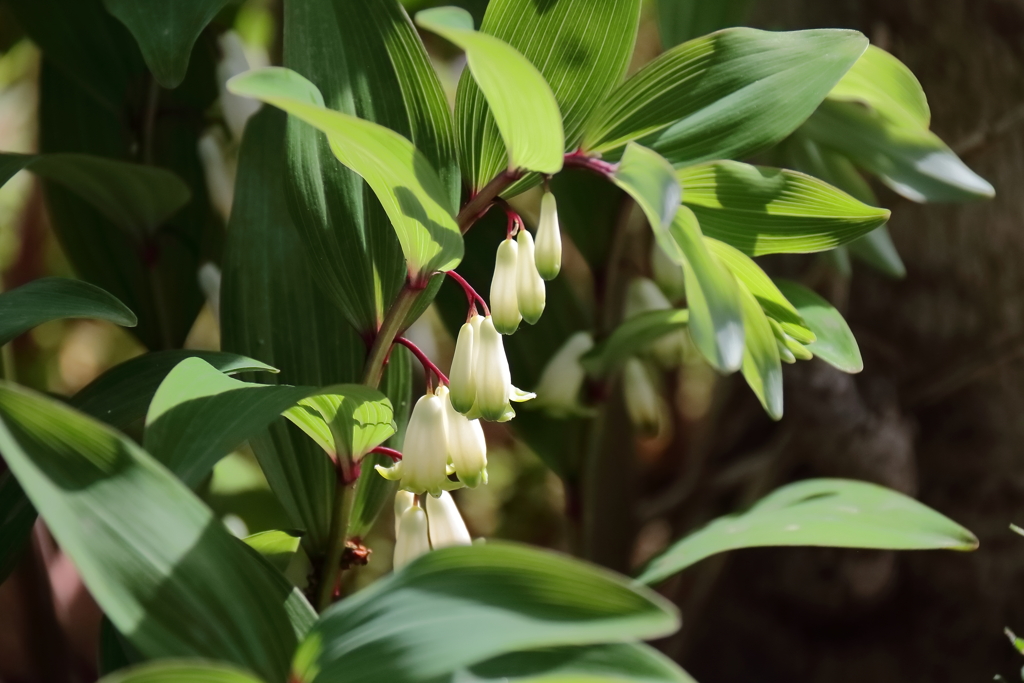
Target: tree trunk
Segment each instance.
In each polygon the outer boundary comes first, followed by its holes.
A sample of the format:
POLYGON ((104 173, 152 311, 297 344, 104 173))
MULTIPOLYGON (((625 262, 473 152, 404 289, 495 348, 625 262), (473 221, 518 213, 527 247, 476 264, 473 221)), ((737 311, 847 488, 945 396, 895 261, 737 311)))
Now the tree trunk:
POLYGON ((982 547, 973 554, 926 552, 897 554, 826 550, 752 550, 731 554, 683 645, 683 663, 701 683, 796 681, 898 683, 991 680, 995 673, 1016 681, 1023 661, 1002 635, 1003 627, 1024 631, 1024 540, 1007 529, 1011 522, 1024 523, 1024 198, 1024 180, 1024 3, 1020 0, 774 0, 760 4, 754 23, 769 28, 849 27, 859 29, 905 62, 920 78, 933 109, 933 129, 998 190, 995 201, 965 206, 919 206, 882 192, 882 200, 894 211, 890 229, 909 270, 905 281, 893 282, 856 265, 844 309, 866 356, 865 372, 851 379, 816 363, 787 367, 786 417, 779 429, 793 429, 786 476, 850 476, 876 481, 909 492, 976 532, 982 547))

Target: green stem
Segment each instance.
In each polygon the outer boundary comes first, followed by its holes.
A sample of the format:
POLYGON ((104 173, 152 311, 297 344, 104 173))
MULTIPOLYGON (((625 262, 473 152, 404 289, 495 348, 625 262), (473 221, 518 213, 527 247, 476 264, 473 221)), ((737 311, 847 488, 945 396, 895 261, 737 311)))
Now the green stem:
POLYGON ((402 331, 406 318, 422 289, 406 283, 386 315, 374 339, 365 366, 363 384, 373 388, 378 386, 382 377, 384 366, 396 336, 402 331))
POLYGON ((342 570, 341 563, 344 552, 348 526, 355 496, 351 495, 353 487, 340 476, 337 485, 332 513, 330 542, 325 560, 324 569, 317 600, 317 609, 321 613, 331 605, 336 587, 340 578, 342 570))

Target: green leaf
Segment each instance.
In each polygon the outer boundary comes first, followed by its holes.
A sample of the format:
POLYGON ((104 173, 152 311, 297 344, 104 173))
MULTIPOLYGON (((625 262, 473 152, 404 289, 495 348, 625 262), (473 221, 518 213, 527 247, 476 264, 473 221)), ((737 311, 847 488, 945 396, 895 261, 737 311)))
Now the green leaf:
POLYGON ((898 126, 927 130, 930 125, 931 114, 924 91, 914 74, 896 58, 881 48, 871 45, 828 95, 830 100, 860 103, 873 109, 890 122, 898 126))
POLYGON ((715 159, 742 158, 777 143, 796 129, 814 110, 867 47, 867 40, 858 31, 820 30, 775 33, 737 27, 692 40, 662 54, 611 93, 589 119, 582 142, 583 150, 601 153, 614 150, 634 139, 662 154, 677 167, 715 159))
POLYGON ((301 541, 300 537, 283 531, 272 530, 251 535, 243 539, 245 543, 255 550, 271 565, 278 571, 282 573, 286 571, 294 556, 299 549, 301 541))
POLYGON ((844 154, 859 167, 875 175, 895 192, 914 202, 962 202, 993 198, 995 192, 990 184, 972 171, 936 135, 926 130, 904 128, 891 123, 879 114, 854 103, 826 101, 802 127, 801 132, 825 147, 844 154))
POLYGON ((773 546, 813 546, 902 550, 939 549, 970 550, 977 548, 979 542, 970 531, 928 507, 905 495, 870 483, 840 479, 811 479, 783 486, 761 500, 745 513, 720 518, 677 542, 648 565, 639 578, 644 583, 656 583, 714 554, 739 548, 773 546))
POLYGON ((635 143, 629 143, 611 179, 619 187, 628 193, 643 211, 659 243, 670 254, 679 254, 679 250, 670 236, 670 228, 679 206, 682 190, 671 166, 665 159, 655 152, 635 143))
POLYGON ((644 644, 617 643, 609 644, 565 647, 512 653, 472 666, 469 670, 457 672, 452 680, 468 683, 483 683, 489 681, 500 681, 510 683, 544 682, 549 683, 597 683, 607 681, 646 683, 695 683, 691 677, 670 659, 653 648, 644 644))
POLYGON ((815 178, 798 172, 754 166, 732 161, 720 161, 682 169, 678 173, 680 182, 686 189, 683 203, 694 211, 705 234, 730 244, 751 256, 775 253, 807 253, 827 250, 848 242, 882 225, 888 220, 890 211, 869 206, 815 178))
POLYGON ((277 373, 276 369, 261 362, 232 353, 208 351, 171 350, 148 353, 124 362, 108 370, 74 395, 69 401, 73 407, 122 431, 144 419, 150 403, 160 384, 172 369, 187 358, 199 358, 225 374, 259 371, 277 373))
POLYGON ((675 608, 662 598, 613 573, 553 553, 507 543, 492 542, 482 545, 448 548, 429 553, 403 569, 328 610, 298 649, 293 670, 297 681, 386 681, 398 682, 424 681, 508 652, 531 648, 576 645, 655 637, 673 632, 679 624, 675 608))
POLYGON ((175 88, 181 83, 185 76, 193 46, 202 31, 223 7, 228 0, 153 0, 143 3, 132 0, 104 0, 105 7, 129 29, 138 42, 147 65, 160 85, 166 88, 175 88))
POLYGON ((767 274, 750 258, 737 249, 725 243, 705 236, 705 243, 712 254, 746 287, 759 303, 765 314, 779 322, 787 333, 803 343, 814 342, 814 335, 807 327, 796 308, 790 303, 767 274))
POLYGON ((740 304, 742 308, 743 324, 746 335, 741 370, 745 379, 772 420, 781 420, 783 413, 783 388, 781 362, 775 336, 769 322, 758 301, 741 281, 738 286, 740 304))
POLYGON ((278 589, 264 570, 196 497, 134 443, 109 428, 50 399, 9 384, 0 384, 0 451, 64 551, 72 559, 88 590, 121 633, 147 657, 180 656, 213 657, 249 668, 270 681, 284 679, 296 638, 283 604, 289 596, 278 589))
MULTIPOLYGON (((305 0, 284 4, 284 65, 303 75, 318 87, 328 108, 381 124, 409 139, 424 154, 441 179, 450 204, 456 207, 461 189, 450 106, 417 31, 397 0, 365 0, 359 3, 339 3, 332 0, 305 0)), ((356 329, 365 334, 375 332, 385 312, 404 283, 407 269, 401 246, 388 217, 373 192, 356 173, 337 163, 326 136, 293 116, 287 125, 286 188, 291 217, 301 236, 316 283, 356 329)))
POLYGON ((13 475, 0 459, 0 500, 0 584, 2 584, 14 569, 26 545, 36 518, 36 512, 13 475))
POLYGON ((166 377, 157 390, 149 406, 143 443, 145 449, 190 487, 195 487, 207 476, 218 461, 248 438, 264 430, 275 419, 313 391, 307 387, 251 384, 228 377, 201 359, 192 358, 181 361, 166 377))
POLYGON ((100 288, 83 281, 64 278, 52 277, 35 280, 13 290, 0 294, 0 347, 23 333, 39 325, 52 320, 71 318, 89 318, 106 320, 122 326, 133 327, 138 321, 135 315, 115 297, 100 288))
POLYGON ((111 623, 108 617, 104 616, 101 621, 99 637, 98 672, 101 676, 144 662, 143 658, 124 638, 111 623))
MULTIPOLYGON (((286 115, 267 106, 248 121, 240 153, 235 202, 227 235, 221 296, 222 348, 241 353, 282 369, 282 373, 267 379, 283 384, 322 386, 359 380, 366 353, 365 344, 333 301, 316 285, 314 271, 286 203, 285 140, 286 115)), ((311 557, 318 557, 326 547, 336 480, 335 469, 323 450, 295 426, 280 418, 264 433, 249 441, 274 494, 288 514, 289 527, 304 530, 303 543, 311 557)))
MULTIPOLYGON (((567 152, 578 147, 584 122, 591 112, 624 76, 633 50, 639 23, 641 1, 563 0, 541 3, 530 0, 495 0, 489 3, 480 28, 481 33, 493 36, 515 49, 537 69, 549 85, 561 113, 567 152)), ((484 94, 469 74, 463 74, 456 97, 456 112, 459 125, 464 175, 474 188, 480 188, 508 167, 509 155, 484 94)), ((513 196, 536 180, 536 176, 530 176, 506 190, 503 196, 513 196)))
POLYGON ((841 314, 826 300, 814 292, 799 284, 788 280, 776 280, 776 283, 785 296, 792 302, 815 335, 817 340, 806 346, 814 355, 844 372, 857 373, 863 369, 863 360, 855 337, 841 314))
POLYGON ((685 327, 689 321, 689 311, 685 309, 664 309, 644 312, 630 318, 617 327, 605 340, 581 357, 580 362, 589 373, 600 376, 607 374, 615 369, 628 358, 642 350, 661 337, 685 327))
POLYGON ((663 50, 668 49, 686 41, 721 29, 740 25, 752 0, 717 0, 713 3, 702 0, 657 0, 657 22, 663 50))
POLYGON ((508 151, 508 170, 519 169, 553 175, 562 169, 565 140, 561 113, 553 92, 545 79, 529 60, 505 42, 488 34, 474 31, 471 14, 453 6, 420 11, 416 16, 416 22, 420 27, 444 37, 465 51, 469 71, 486 100, 497 127, 508 151))
POLYGON ((673 251, 665 252, 684 268, 684 274, 688 308, 690 313, 689 332, 696 346, 713 367, 724 372, 732 372, 740 368, 743 361, 744 337, 744 322, 735 278, 709 251, 694 213, 685 206, 679 208, 671 227, 673 251))
POLYGON ((328 453, 333 456, 343 453, 356 460, 392 436, 397 431, 392 404, 380 391, 358 384, 334 385, 322 389, 315 395, 300 400, 298 405, 286 412, 285 416, 314 440, 328 453))
POLYGON ((257 678, 242 670, 215 662, 180 660, 162 660, 119 671, 101 679, 100 683, 264 683, 257 678))
POLYGON ((0 185, 4 184, 18 171, 29 170, 46 179, 61 185, 89 203, 130 236, 141 240, 152 234, 191 199, 191 193, 187 185, 173 172, 151 166, 128 163, 86 154, 59 153, 36 155, 0 153, 0 185))
POLYGON ((316 86, 295 72, 279 67, 270 67, 239 75, 229 81, 228 88, 232 93, 265 101, 284 110, 327 134, 333 153, 344 165, 358 173, 372 188, 386 211, 399 238, 411 277, 421 280, 435 271, 453 269, 463 256, 462 236, 454 219, 455 211, 443 184, 425 156, 407 138, 378 124, 325 108, 322 96, 316 86))

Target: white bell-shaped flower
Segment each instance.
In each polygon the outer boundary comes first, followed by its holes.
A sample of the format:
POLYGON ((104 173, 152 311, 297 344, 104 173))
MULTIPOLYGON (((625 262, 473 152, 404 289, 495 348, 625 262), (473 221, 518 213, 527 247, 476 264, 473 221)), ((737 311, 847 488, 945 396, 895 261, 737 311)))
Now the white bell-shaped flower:
POLYGON ((522 319, 519 308, 516 283, 518 252, 518 245, 513 239, 506 239, 498 246, 490 291, 490 308, 494 326, 501 334, 511 335, 516 331, 522 319))
POLYGON ((509 402, 521 402, 536 398, 535 394, 521 391, 511 384, 511 374, 504 350, 502 337, 496 330, 491 317, 485 317, 480 326, 476 360, 474 372, 476 387, 476 404, 468 417, 473 418, 481 417, 490 421, 505 422, 516 415, 509 402))
POLYGON ((623 387, 627 411, 633 425, 642 435, 650 437, 658 435, 668 418, 666 405, 650 372, 643 362, 636 358, 630 358, 625 362, 623 370, 623 387))
POLYGON ((424 510, 417 505, 412 505, 403 512, 399 520, 393 559, 393 567, 397 571, 418 557, 430 551, 427 516, 424 510))
POLYGON ((540 318, 545 308, 546 292, 545 282, 538 272, 534 257, 535 246, 533 238, 529 231, 521 229, 517 237, 517 242, 519 250, 517 265, 516 287, 520 313, 525 321, 531 325, 536 323, 540 318))
POLYGON ((428 493, 439 495, 441 491, 454 486, 447 476, 448 450, 445 407, 447 399, 434 395, 425 395, 418 400, 412 411, 405 435, 402 460, 391 467, 376 466, 377 471, 387 479, 400 481, 403 489, 417 494, 428 493))
POLYGON ((653 279, 668 299, 675 301, 681 301, 685 296, 685 278, 682 266, 674 261, 661 247, 655 239, 652 243, 650 260, 653 279))
POLYGON ((446 387, 440 387, 437 391, 437 395, 445 399, 449 459, 460 482, 471 488, 487 483, 487 447, 482 427, 478 419, 471 420, 455 410, 450 401, 450 393, 446 387))
POLYGON ((427 496, 425 505, 427 514, 429 535, 431 547, 435 550, 446 547, 471 544, 472 540, 464 521, 450 493, 443 491, 439 497, 427 496))
POLYGON ((459 412, 464 414, 471 411, 476 399, 475 362, 477 342, 482 316, 474 315, 472 319, 463 325, 459 333, 449 376, 450 382, 450 400, 453 407, 459 412))
POLYGON ((572 335, 550 359, 542 372, 536 391, 537 397, 536 405, 545 409, 554 417, 586 416, 594 412, 580 403, 580 393, 587 373, 580 362, 580 358, 594 347, 594 340, 588 331, 581 331, 572 335))
POLYGON ((400 521, 403 513, 416 503, 416 495, 407 491, 400 490, 396 492, 394 504, 394 513, 396 538, 399 531, 400 521))
POLYGON ((556 200, 553 194, 549 192, 545 192, 542 198, 540 220, 538 226, 536 240, 535 260, 538 271, 542 278, 546 280, 554 279, 559 274, 562 258, 562 247, 556 200))

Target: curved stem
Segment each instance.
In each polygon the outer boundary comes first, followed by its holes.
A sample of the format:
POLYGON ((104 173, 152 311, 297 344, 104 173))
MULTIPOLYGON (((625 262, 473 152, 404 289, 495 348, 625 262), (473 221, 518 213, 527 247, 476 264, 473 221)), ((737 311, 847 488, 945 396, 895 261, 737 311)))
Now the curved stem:
POLYGON ((400 451, 383 446, 378 446, 368 451, 371 453, 380 454, 390 458, 395 462, 402 461, 403 455, 400 451))
POLYGON ((432 373, 437 377, 439 381, 445 384, 449 383, 447 376, 430 360, 424 352, 409 339, 402 337, 396 337, 394 343, 403 345, 413 353, 423 366, 425 373, 432 373))
POLYGON ((378 386, 392 345, 396 337, 402 329, 407 316, 422 289, 407 284, 401 291, 386 315, 373 341, 365 366, 363 384, 373 388, 378 386))
POLYGON ((617 172, 618 168, 618 164, 605 161, 598 158, 589 156, 579 151, 575 151, 564 156, 564 166, 586 169, 603 176, 609 178, 617 172))
POLYGON ((506 170, 499 174, 470 199, 458 214, 456 221, 462 233, 467 232, 472 225, 490 209, 494 201, 500 194, 505 189, 524 175, 521 171, 512 171, 506 170))
POLYGON ((317 609, 321 613, 331 605, 341 574, 341 563, 345 548, 349 520, 355 497, 349 494, 349 486, 341 475, 339 470, 337 486, 332 513, 330 542, 326 556, 317 598, 317 609))
POLYGON ((446 275, 451 277, 457 283, 462 287, 467 297, 468 302, 471 307, 478 302, 485 314, 489 317, 490 311, 485 300, 462 276, 453 270, 446 271, 446 275))

